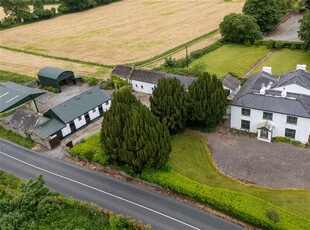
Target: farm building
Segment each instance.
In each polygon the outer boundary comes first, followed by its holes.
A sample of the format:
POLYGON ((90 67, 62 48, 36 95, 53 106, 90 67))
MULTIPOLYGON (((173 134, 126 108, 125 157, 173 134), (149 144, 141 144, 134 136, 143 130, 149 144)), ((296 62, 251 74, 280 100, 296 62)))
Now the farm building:
POLYGON ((241 88, 235 97, 231 109, 231 128, 243 130, 257 134, 257 138, 263 141, 270 142, 273 137, 284 137, 304 143, 309 142, 310 132, 310 74, 306 69, 306 65, 297 65, 296 70, 286 73, 279 77, 272 74, 271 68, 265 68, 262 72, 252 75, 241 88))
POLYGON ((35 89, 21 85, 11 82, 3 82, 5 83, 0 83, 0 113, 4 112, 17 107, 27 102, 32 101, 35 103, 35 98, 36 98, 45 93, 46 92, 36 89, 35 89))
POLYGON ((76 79, 73 72, 72 71, 64 70, 58 68, 52 67, 43 67, 38 73, 39 83, 44 86, 50 86, 56 88, 60 90, 60 85, 61 85, 68 84, 66 85, 76 84, 76 79))
POLYGON ((228 74, 222 78, 221 81, 224 89, 227 90, 228 90, 229 94, 228 95, 228 99, 231 99, 237 94, 241 87, 241 83, 240 80, 239 80, 231 75, 232 74, 228 74))
POLYGON ((119 77, 124 80, 129 80, 134 70, 134 66, 124 65, 117 65, 112 71, 111 76, 114 76, 119 77))
POLYGON ((94 120, 98 118, 103 116, 103 112, 107 111, 111 105, 111 99, 101 90, 97 87, 94 87, 50 109, 42 115, 47 118, 47 121, 35 127, 32 133, 31 138, 35 141, 46 146, 51 149, 55 147, 60 144, 60 141, 68 135, 73 133, 92 122, 94 120))
POLYGON ((187 91, 189 85, 194 81, 197 79, 193 77, 187 77, 179 75, 164 73, 165 72, 154 71, 143 69, 135 69, 130 79, 132 85, 132 89, 138 92, 146 93, 147 94, 151 94, 161 78, 177 78, 181 83, 187 91))

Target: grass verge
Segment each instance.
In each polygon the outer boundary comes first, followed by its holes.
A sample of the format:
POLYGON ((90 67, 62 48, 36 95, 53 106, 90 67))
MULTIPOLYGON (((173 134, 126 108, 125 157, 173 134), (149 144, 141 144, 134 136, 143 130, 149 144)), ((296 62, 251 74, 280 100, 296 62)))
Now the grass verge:
POLYGON ((269 50, 266 46, 255 46, 253 45, 249 46, 234 44, 225 44, 213 51, 190 63, 189 68, 198 68, 203 71, 205 71, 216 74, 220 78, 227 74, 228 72, 232 72, 239 76, 243 76, 247 71, 267 54, 269 50))
POLYGON ((16 73, 2 70, 0 70, 0 82, 4 82, 9 81, 14 82, 20 84, 24 84, 29 82, 35 80, 35 79, 29 76, 16 73))
POLYGON ((228 190, 247 194, 255 197, 294 213, 305 218, 310 219, 310 190, 304 190, 300 189, 284 190, 268 189, 251 185, 245 185, 220 173, 215 167, 213 163, 213 160, 202 138, 194 135, 184 134, 173 137, 172 142, 172 152, 170 156, 170 163, 174 171, 201 184, 216 188, 219 188, 228 190))
POLYGON ((22 146, 26 148, 31 149, 35 144, 30 138, 26 138, 19 135, 9 130, 4 129, 1 125, 0 127, 0 138, 1 138, 5 139, 22 146))

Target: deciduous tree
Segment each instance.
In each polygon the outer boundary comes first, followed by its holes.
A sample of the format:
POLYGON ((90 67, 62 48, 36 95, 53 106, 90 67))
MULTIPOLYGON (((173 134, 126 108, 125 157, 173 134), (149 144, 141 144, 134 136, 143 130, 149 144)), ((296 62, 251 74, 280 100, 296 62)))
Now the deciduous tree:
POLYGON ((253 43, 253 42, 262 38, 262 35, 259 27, 256 22, 255 18, 251 16, 242 14, 241 14, 232 13, 224 17, 224 19, 220 24, 220 31, 224 40, 237 43, 246 43, 248 42, 253 43))
POLYGON ((209 73, 204 72, 202 76, 200 77, 189 86, 189 122, 196 126, 207 128, 214 128, 222 119, 226 111, 226 95, 221 82, 216 76, 209 73))
POLYGON ((157 87, 154 90, 152 96, 150 97, 151 109, 152 113, 158 117, 159 117, 160 121, 165 124, 171 133, 176 133, 183 129, 185 125, 187 118, 187 107, 188 105, 187 94, 184 88, 179 80, 175 78, 163 78, 159 80, 157 87))
POLYGON ((300 21, 301 24, 300 29, 298 33, 301 40, 305 41, 309 46, 310 44, 310 11, 307 11, 304 15, 302 19, 300 21))
POLYGON ((244 5, 243 9, 243 13, 254 17, 256 20, 262 32, 266 32, 270 31, 275 28, 275 27, 278 23, 280 19, 280 14, 278 6, 275 0, 247 0, 244 5))
POLYGON ((30 10, 28 6, 28 2, 24 0, 0 0, 0 4, 3 8, 4 12, 6 15, 14 18, 18 21, 22 21, 25 16, 30 13, 30 10))

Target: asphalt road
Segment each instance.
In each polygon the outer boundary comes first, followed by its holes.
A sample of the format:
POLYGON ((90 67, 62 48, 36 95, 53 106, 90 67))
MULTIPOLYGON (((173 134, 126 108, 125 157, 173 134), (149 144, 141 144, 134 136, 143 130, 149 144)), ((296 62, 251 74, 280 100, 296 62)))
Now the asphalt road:
POLYGON ((210 230, 217 229, 227 230, 242 229, 241 227, 215 216, 165 196, 116 179, 112 177, 103 175, 93 171, 76 166, 58 159, 49 158, 31 151, 25 149, 6 141, 0 139, 0 169, 8 172, 20 178, 28 180, 35 177, 40 174, 44 176, 47 186, 54 191, 64 195, 95 203, 102 207, 124 215, 127 215, 151 225, 155 229, 171 230, 176 229, 181 230, 206 229, 210 230))

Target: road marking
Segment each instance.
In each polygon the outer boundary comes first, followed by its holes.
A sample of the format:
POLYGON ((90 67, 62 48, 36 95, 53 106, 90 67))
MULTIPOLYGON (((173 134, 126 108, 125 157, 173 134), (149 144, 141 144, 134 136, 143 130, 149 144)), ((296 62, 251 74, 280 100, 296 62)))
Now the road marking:
POLYGON ((104 191, 94 187, 75 180, 69 178, 53 172, 47 170, 40 167, 36 166, 24 161, 9 155, 1 151, 0 152, 1 154, 17 161, 42 171, 53 175, 64 179, 78 184, 83 186, 94 190, 99 192, 110 196, 121 200, 134 205, 152 212, 165 217, 172 220, 182 224, 196 230, 201 230, 198 228, 193 226, 182 221, 162 213, 155 210, 142 205, 132 201, 126 199, 108 192, 104 191))

